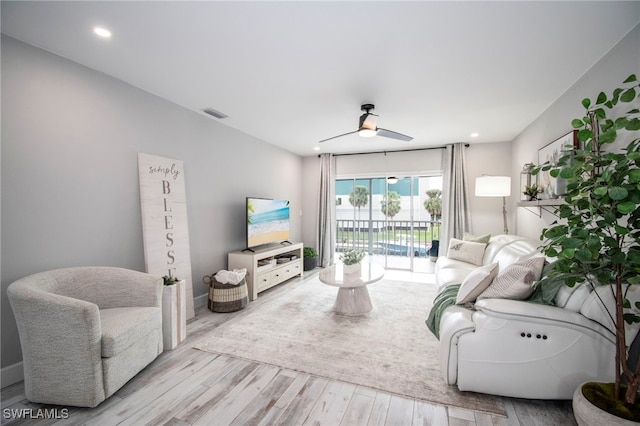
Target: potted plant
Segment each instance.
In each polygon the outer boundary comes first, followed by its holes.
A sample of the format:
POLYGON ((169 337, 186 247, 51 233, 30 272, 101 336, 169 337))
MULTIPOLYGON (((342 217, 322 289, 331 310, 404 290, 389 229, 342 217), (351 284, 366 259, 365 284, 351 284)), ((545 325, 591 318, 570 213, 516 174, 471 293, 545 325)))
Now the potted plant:
POLYGON ((552 271, 540 282, 560 280, 571 287, 581 282, 594 287, 609 286, 614 302, 609 314, 615 329, 616 350, 615 361, 615 384, 591 383, 577 389, 574 398, 574 413, 579 424, 608 423, 640 422, 638 391, 640 384, 640 369, 627 359, 625 323, 640 323, 640 302, 627 299, 628 287, 638 285, 640 281, 640 142, 637 135, 640 128, 640 111, 637 104, 640 99, 640 86, 634 74, 609 96, 601 92, 595 100, 585 99, 581 102, 586 111, 585 116, 572 120, 572 126, 577 130, 581 147, 571 154, 562 156, 556 166, 544 165, 537 167, 535 171, 550 170, 551 176, 567 179, 567 193, 564 197, 564 204, 557 208, 558 220, 542 231, 543 251, 548 256, 557 258, 552 271), (601 420, 610 413, 614 415, 613 419, 601 420), (595 410, 583 415, 582 409, 595 410), (621 140, 626 147, 617 149, 621 140))
POLYGON ((436 262, 438 257, 439 247, 440 221, 442 214, 442 191, 438 189, 431 189, 426 191, 427 198, 423 204, 424 207, 430 215, 431 221, 429 225, 431 232, 431 238, 432 242, 427 254, 432 262, 436 262), (437 228, 437 235, 434 240, 434 228, 437 228))
POLYGON ((543 191, 542 187, 537 184, 531 184, 533 185, 525 186, 525 191, 523 191, 523 194, 527 196, 529 202, 530 201, 534 201, 538 199, 538 195, 542 193, 543 191))
POLYGON ((318 254, 315 248, 309 247, 304 247, 303 252, 303 271, 309 271, 315 269, 317 265, 318 254))
POLYGON ((350 274, 359 273, 361 269, 361 265, 360 263, 366 254, 359 250, 355 249, 351 249, 346 251, 341 254, 339 258, 342 262, 344 266, 344 274, 350 274))
POLYGON ((186 281, 173 277, 170 272, 169 275, 163 277, 164 284, 162 298, 162 314, 163 344, 164 350, 172 350, 185 339, 187 334, 186 329, 186 281))

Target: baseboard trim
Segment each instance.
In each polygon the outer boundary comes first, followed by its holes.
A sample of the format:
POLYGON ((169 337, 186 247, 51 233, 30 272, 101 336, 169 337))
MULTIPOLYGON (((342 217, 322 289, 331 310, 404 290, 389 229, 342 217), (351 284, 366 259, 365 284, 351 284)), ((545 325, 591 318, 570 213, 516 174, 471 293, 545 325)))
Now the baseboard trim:
POLYGON ((194 308, 196 308, 196 309, 203 306, 206 306, 208 301, 208 294, 204 293, 206 294, 204 294, 194 297, 194 308))
POLYGON ((1 387, 3 388, 21 381, 24 379, 23 361, 11 365, 0 369, 0 379, 1 387))

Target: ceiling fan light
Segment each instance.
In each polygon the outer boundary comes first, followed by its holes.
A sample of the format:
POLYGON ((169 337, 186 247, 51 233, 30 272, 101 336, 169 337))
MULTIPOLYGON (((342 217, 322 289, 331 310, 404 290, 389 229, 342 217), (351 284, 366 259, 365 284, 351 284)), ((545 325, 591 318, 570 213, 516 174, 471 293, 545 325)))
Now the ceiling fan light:
POLYGON ((376 135, 377 134, 377 130, 374 129, 362 128, 358 131, 359 136, 364 137, 372 137, 376 135))

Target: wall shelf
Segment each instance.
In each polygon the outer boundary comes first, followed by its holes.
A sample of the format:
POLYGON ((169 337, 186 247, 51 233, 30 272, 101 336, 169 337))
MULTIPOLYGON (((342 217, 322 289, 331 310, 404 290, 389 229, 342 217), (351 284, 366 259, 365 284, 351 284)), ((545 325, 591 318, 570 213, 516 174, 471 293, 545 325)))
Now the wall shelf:
POLYGON ((524 201, 520 201, 516 204, 520 207, 533 207, 554 206, 558 206, 564 204, 564 199, 548 199, 546 200, 524 201))
POLYGON ((552 214, 555 214, 555 207, 559 206, 565 203, 563 199, 547 199, 545 200, 525 201, 521 201, 517 202, 517 207, 524 207, 531 212, 530 207, 539 208, 537 213, 531 211, 541 217, 541 211, 544 210, 552 214))

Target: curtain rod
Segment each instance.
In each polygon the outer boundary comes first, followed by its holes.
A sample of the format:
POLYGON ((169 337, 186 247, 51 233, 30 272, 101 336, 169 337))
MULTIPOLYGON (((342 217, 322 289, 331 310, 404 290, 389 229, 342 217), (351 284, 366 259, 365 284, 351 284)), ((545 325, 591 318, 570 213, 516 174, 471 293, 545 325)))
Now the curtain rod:
MULTIPOLYGON (((382 154, 402 152, 422 151, 427 150, 445 149, 447 146, 441 146, 439 147, 434 147, 420 148, 400 150, 388 151, 377 151, 371 152, 355 153, 333 154, 334 157, 341 156, 361 155, 374 154, 382 154)), ((467 142, 464 146, 468 149, 469 145, 467 142)), ((320 157, 320 155, 317 156, 320 157)))

